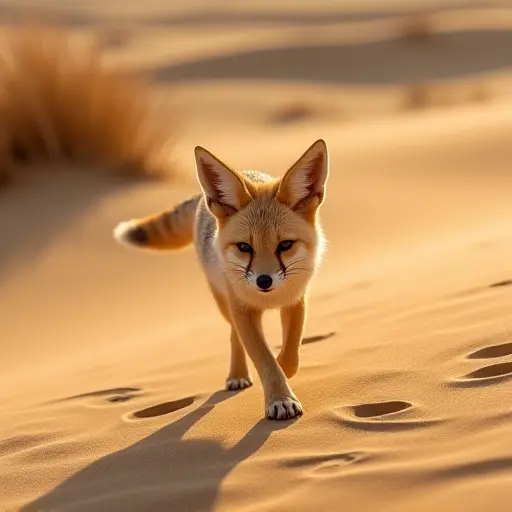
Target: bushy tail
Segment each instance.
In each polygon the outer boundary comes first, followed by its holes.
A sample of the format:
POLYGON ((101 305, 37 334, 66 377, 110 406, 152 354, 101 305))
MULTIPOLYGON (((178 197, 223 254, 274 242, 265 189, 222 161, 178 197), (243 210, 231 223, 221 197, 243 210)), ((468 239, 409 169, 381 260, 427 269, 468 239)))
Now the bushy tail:
POLYGON ((185 247, 191 243, 193 239, 194 225, 197 206, 201 198, 201 194, 197 194, 178 205, 173 209, 158 213, 144 218, 121 222, 114 230, 114 237, 122 244, 152 250, 175 250, 185 247))

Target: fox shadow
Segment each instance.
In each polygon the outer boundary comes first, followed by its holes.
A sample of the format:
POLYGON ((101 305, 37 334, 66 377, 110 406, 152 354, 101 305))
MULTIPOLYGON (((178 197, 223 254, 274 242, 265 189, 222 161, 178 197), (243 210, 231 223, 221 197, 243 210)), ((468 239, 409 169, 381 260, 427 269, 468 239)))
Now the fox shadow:
POLYGON ((273 422, 263 419, 256 423, 234 447, 226 449, 219 442, 209 439, 184 439, 186 433, 218 404, 235 394, 220 391, 212 395, 205 403, 182 418, 128 447, 99 459, 69 478, 45 495, 22 508, 22 512, 33 512, 47 510, 81 510, 110 511, 114 510, 133 511, 143 508, 153 511, 166 510, 209 511, 214 508, 222 482, 233 469, 260 449, 273 432, 288 427, 292 422, 273 422))

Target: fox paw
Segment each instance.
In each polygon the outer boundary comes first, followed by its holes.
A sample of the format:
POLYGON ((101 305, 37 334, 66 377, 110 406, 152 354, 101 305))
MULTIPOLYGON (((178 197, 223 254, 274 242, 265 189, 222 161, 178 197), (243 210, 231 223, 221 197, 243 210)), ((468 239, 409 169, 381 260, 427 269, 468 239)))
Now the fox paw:
POLYGON ((274 401, 266 408, 266 418, 270 420, 283 420, 292 419, 303 415, 304 411, 302 404, 296 399, 288 397, 284 397, 274 401))
POLYGON ((226 390, 232 391, 237 390, 242 390, 251 387, 253 384, 251 377, 247 377, 243 378, 228 378, 226 381, 226 390))

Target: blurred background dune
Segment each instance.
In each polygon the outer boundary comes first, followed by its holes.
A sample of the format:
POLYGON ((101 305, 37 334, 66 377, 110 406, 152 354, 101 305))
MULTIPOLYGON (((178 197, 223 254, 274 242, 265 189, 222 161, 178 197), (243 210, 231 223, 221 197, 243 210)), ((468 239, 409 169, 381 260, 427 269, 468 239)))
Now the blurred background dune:
MULTIPOLYGON (((463 511, 508 510, 512 471, 511 413, 512 337, 511 297, 512 153, 512 1, 364 0, 269 2, 145 0, 1 0, 0 5, 0 177, 0 511, 231 510, 463 511), (274 424, 264 421, 260 383, 236 396, 221 392, 229 357, 228 329, 217 311, 192 249, 159 256, 127 250, 114 242, 111 231, 118 222, 168 208, 197 189, 193 164, 193 146, 202 145, 234 168, 263 169, 281 175, 312 142, 322 137, 330 148, 331 173, 322 217, 329 244, 324 266, 313 285, 301 370, 291 384, 305 405, 306 415, 295 423, 274 424)), ((280 345, 279 315, 272 311, 264 325, 273 350, 280 345)))

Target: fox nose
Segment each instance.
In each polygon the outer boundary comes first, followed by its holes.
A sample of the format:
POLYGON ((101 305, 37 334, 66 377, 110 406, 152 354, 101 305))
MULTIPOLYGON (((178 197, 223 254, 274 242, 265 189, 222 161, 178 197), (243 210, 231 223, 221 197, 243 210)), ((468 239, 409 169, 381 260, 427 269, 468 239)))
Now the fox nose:
POLYGON ((272 280, 271 276, 264 274, 260 275, 259 275, 256 281, 257 286, 261 289, 265 290, 269 289, 272 285, 272 280))

